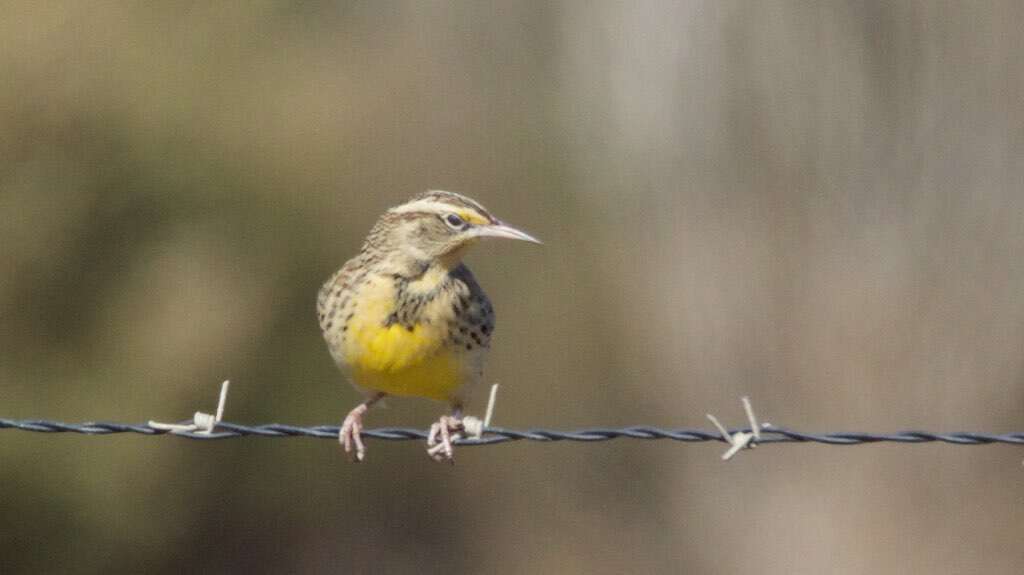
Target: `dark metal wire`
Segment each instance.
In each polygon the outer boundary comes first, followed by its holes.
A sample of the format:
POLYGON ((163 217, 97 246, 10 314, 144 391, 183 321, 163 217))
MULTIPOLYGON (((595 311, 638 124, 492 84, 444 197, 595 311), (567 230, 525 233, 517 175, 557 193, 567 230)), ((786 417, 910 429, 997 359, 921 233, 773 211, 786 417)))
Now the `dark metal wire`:
MULTIPOLYGON (((1001 434, 966 432, 939 433, 924 431, 903 431, 894 433, 834 432, 815 434, 771 426, 761 429, 761 438, 757 444, 782 443, 817 443, 831 445, 854 445, 883 442, 911 444, 937 442, 959 445, 1008 444, 1024 444, 1024 432, 1001 434)), ((469 438, 457 440, 459 445, 487 445, 520 440, 546 442, 564 441, 587 442, 606 441, 619 438, 652 440, 663 439, 685 442, 725 441, 718 432, 695 429, 669 429, 645 426, 633 426, 621 428, 589 428, 567 431, 544 429, 515 430, 496 427, 486 428, 483 436, 478 439, 469 438)), ((326 425, 307 427, 273 423, 249 426, 220 421, 212 433, 174 431, 172 435, 201 440, 225 439, 249 436, 270 437, 306 437, 336 439, 339 427, 326 425)), ((172 432, 153 428, 146 424, 130 424, 107 422, 66 423, 43 420, 16 420, 0 418, 0 428, 43 433, 74 433, 90 435, 103 435, 130 433, 154 436, 167 434, 172 432)), ((367 438, 396 441, 409 440, 426 440, 427 431, 407 428, 378 428, 365 430, 361 433, 367 438)), ((731 434, 750 429, 734 429, 731 434)))

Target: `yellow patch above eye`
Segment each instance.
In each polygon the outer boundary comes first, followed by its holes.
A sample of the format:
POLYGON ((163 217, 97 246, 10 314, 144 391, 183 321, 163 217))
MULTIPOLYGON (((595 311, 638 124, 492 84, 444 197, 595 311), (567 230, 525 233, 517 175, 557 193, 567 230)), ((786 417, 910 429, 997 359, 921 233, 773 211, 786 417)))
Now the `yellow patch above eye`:
POLYGON ((460 210, 456 212, 463 220, 475 225, 480 225, 489 224, 488 220, 476 212, 469 210, 460 210))

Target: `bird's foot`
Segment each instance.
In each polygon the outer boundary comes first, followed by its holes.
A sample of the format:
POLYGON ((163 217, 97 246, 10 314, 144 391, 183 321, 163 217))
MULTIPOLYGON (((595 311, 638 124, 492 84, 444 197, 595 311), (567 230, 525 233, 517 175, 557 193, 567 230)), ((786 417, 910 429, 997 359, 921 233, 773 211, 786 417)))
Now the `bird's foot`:
POLYGON ((361 432, 363 428, 362 417, 368 409, 368 405, 364 403, 359 405, 350 411, 346 417, 339 431, 339 441, 352 461, 357 462, 363 462, 365 455, 365 448, 361 436, 361 432))
POLYGON ((436 461, 454 463, 452 441, 462 437, 461 433, 464 429, 462 419, 456 416, 444 415, 439 420, 431 426, 427 443, 427 454, 436 461))

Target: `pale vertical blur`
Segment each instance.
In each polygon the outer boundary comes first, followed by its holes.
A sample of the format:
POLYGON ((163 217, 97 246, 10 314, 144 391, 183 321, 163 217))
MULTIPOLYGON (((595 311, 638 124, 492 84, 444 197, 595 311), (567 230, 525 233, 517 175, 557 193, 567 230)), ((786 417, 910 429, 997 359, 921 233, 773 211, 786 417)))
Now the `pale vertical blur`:
MULTIPOLYGON (((330 362, 316 326, 313 301, 320 282, 354 252, 379 212, 426 188, 452 189, 472 195, 501 217, 545 239, 544 247, 494 243, 478 248, 468 260, 495 303, 499 323, 487 379, 505 384, 496 415, 503 426, 704 425, 705 411, 740 423, 739 395, 750 394, 767 420, 809 430, 1021 430, 1024 423, 1024 9, 1020 3, 488 2, 263 2, 227 3, 7 2, 0 13, 0 417, 76 420, 176 419, 213 406, 221 379, 235 382, 226 417, 241 422, 337 423, 357 398, 330 362)), ((371 443, 367 465, 353 468, 332 441, 255 439, 202 444, 167 438, 49 436, 0 431, 0 552, 4 572, 376 572, 1020 573, 1022 451, 1006 447, 900 446, 763 448, 721 465, 720 446, 649 443, 514 445, 460 450, 455 468, 432 465, 415 444, 371 443)), ((425 426, 441 409, 427 402, 395 401, 368 424, 425 426)))

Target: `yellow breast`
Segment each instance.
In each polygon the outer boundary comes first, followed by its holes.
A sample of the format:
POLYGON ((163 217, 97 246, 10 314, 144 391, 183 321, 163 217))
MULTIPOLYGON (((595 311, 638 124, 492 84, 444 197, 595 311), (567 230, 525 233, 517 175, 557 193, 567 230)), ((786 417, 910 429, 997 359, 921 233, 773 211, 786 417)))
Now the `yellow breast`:
POLYGON ((444 401, 449 399, 466 381, 465 357, 462 353, 446 346, 448 322, 442 311, 450 310, 450 304, 438 302, 435 313, 423 313, 424 320, 410 329, 399 324, 385 325, 387 319, 394 310, 395 299, 394 286, 386 280, 379 280, 361 289, 356 309, 347 324, 343 361, 349 368, 355 383, 361 387, 394 395, 424 397, 444 401))

